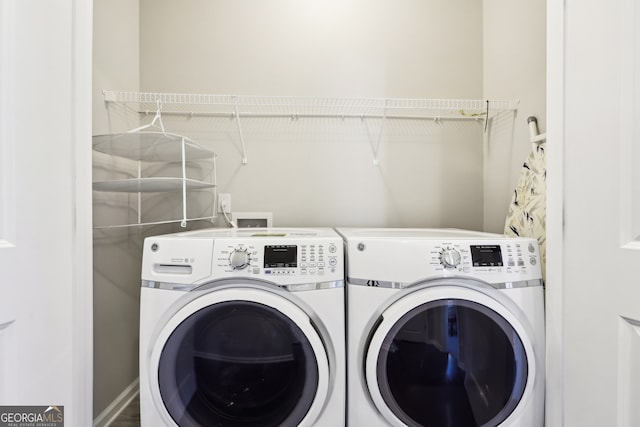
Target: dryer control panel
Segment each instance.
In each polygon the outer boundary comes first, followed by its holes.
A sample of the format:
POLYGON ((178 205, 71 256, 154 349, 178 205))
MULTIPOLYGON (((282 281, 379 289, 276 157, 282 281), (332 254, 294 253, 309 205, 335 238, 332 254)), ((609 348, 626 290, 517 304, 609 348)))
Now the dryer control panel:
POLYGON ((435 245, 431 252, 431 264, 449 270, 456 270, 463 273, 468 273, 472 271, 481 272, 500 272, 504 271, 520 273, 526 272, 527 268, 535 267, 539 261, 538 246, 531 241, 511 239, 500 242, 447 242, 435 245))
POLYGON ((460 276, 474 278, 493 284, 522 282, 542 279, 541 256, 538 244, 535 239, 453 229, 377 229, 339 228, 338 232, 342 234, 346 242, 349 267, 348 275, 350 279, 370 280, 401 286, 428 278, 460 276))

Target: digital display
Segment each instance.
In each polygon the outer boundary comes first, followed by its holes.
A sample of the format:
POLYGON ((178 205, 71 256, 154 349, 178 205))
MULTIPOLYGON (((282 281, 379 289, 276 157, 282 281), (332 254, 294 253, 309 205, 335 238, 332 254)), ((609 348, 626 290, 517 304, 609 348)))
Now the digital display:
POLYGON ((488 267, 503 266, 503 262, 500 245, 475 245, 470 247, 471 251, 472 262, 474 267, 488 267))
POLYGON ((297 268, 297 245, 273 245, 271 246, 265 246, 264 255, 264 268, 297 268))

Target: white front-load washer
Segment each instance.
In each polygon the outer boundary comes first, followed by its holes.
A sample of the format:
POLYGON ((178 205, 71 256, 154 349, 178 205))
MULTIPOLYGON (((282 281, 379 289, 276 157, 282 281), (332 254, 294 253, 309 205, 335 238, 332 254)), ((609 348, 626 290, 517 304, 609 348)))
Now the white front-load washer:
POLYGON ((332 229, 254 229, 209 229, 145 238, 143 251, 140 332, 140 398, 141 424, 145 427, 176 426, 235 427, 302 426, 334 427, 345 425, 345 339, 343 241, 332 229))
POLYGON ((534 239, 512 238, 501 235, 450 229, 372 229, 340 228, 336 230, 345 238, 347 283, 347 425, 355 427, 420 426, 474 427, 479 426, 542 427, 544 418, 544 319, 543 292, 538 245, 534 239))

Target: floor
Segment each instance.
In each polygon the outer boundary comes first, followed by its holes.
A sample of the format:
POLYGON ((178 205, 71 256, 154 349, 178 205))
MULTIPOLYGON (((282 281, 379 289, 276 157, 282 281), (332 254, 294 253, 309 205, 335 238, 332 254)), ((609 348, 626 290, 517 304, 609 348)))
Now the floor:
POLYGON ((114 422, 110 424, 110 427, 140 427, 140 411, 139 396, 136 396, 132 401, 114 421, 114 422))

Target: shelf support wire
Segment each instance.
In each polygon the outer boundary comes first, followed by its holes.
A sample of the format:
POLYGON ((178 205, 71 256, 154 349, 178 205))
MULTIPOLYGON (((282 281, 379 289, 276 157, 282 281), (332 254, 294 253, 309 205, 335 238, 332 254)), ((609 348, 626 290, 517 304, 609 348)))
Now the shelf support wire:
POLYGON ((374 156, 373 165, 378 167, 379 163, 379 159, 378 159, 381 142, 383 138, 384 131, 387 115, 388 103, 388 99, 386 99, 382 117, 381 119, 381 123, 376 144, 374 151, 374 156))
MULTIPOLYGON (((137 218, 138 224, 142 224, 142 203, 141 199, 142 197, 142 193, 138 190, 137 197, 137 218)), ((142 161, 138 159, 137 166, 137 176, 138 180, 140 180, 142 176, 142 161)))
POLYGON ((214 155, 213 160, 213 167, 211 175, 211 178, 213 186, 213 200, 212 213, 211 222, 214 223, 217 217, 218 195, 217 182, 217 174, 214 172, 217 171, 217 155, 214 155))
POLYGON ((242 155, 242 164, 245 165, 248 163, 246 153, 242 128, 241 124, 237 97, 234 97, 234 107, 236 122, 238 130, 239 137, 241 145, 242 155))
POLYGON ((154 117, 150 123, 139 127, 129 131, 129 133, 137 132, 154 126, 159 127, 162 133, 166 133, 165 130, 161 115, 161 111, 162 107, 161 102, 158 98, 156 101, 156 112, 154 117), (158 122, 158 124, 155 123, 158 122))
POLYGON ((488 128, 489 118, 489 101, 487 98, 486 103, 485 120, 484 133, 486 133, 488 128))
POLYGON ((187 203, 186 196, 187 192, 186 185, 187 187, 186 174, 186 158, 185 141, 185 137, 182 137, 181 145, 182 157, 182 210, 183 218, 180 225, 184 229, 187 225, 187 203))

